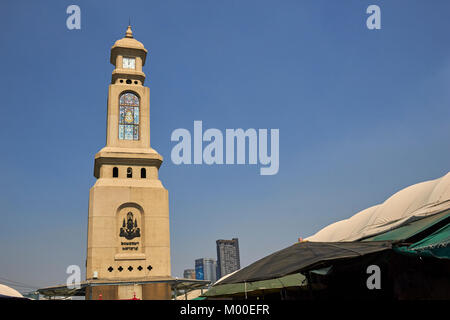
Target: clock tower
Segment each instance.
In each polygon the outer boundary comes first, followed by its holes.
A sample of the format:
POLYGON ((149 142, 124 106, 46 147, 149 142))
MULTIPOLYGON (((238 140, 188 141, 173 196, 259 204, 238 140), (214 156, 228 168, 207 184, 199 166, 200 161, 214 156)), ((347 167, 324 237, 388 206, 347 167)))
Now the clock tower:
POLYGON ((98 179, 90 190, 86 271, 86 280, 94 285, 89 287, 86 293, 87 298, 96 299, 101 294, 104 299, 128 299, 134 296, 141 299, 170 299, 170 287, 158 279, 170 279, 170 243, 168 193, 159 179, 158 172, 163 159, 150 145, 150 88, 143 85, 146 77, 143 71, 148 52, 142 43, 135 39, 129 25, 125 37, 115 42, 111 49, 110 61, 114 66, 108 92, 106 146, 95 155, 94 176, 98 179))

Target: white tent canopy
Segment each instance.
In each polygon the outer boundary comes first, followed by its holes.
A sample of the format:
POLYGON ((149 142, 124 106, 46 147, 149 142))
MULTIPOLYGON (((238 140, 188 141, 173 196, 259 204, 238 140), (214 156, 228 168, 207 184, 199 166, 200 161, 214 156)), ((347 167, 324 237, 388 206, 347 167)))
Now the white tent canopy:
POLYGON ((406 188, 396 193, 381 204, 371 207, 359 212, 347 219, 332 224, 324 228, 312 236, 304 239, 308 241, 322 242, 353 241, 376 235, 398 227, 408 222, 438 213, 450 208, 450 172, 444 176, 435 180, 419 183, 406 188))
POLYGON ((8 286, 1 284, 0 285, 0 294, 1 296, 12 297, 20 298, 24 296, 16 290, 8 286))

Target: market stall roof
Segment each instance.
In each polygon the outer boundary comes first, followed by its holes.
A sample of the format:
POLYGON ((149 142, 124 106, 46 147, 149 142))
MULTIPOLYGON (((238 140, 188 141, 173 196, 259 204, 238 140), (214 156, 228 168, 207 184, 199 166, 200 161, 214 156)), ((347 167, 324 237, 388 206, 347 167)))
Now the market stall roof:
POLYGON ((422 238, 430 234, 436 230, 450 222, 450 210, 443 211, 444 212, 427 217, 414 221, 407 223, 393 230, 388 231, 384 233, 368 238, 362 240, 364 241, 383 241, 387 240, 398 241, 402 241, 415 238, 422 238))
POLYGON ((14 289, 6 285, 0 284, 0 298, 6 298, 10 297, 19 298, 23 298, 23 296, 21 293, 14 289))
POLYGON ((166 277, 161 277, 148 280, 134 280, 130 281, 110 280, 106 281, 102 280, 92 280, 81 282, 79 289, 71 289, 66 286, 68 285, 62 285, 38 289, 37 292, 46 296, 85 296, 87 286, 88 287, 96 286, 113 285, 142 284, 157 283, 167 283, 171 285, 172 289, 177 290, 191 290, 199 288, 203 288, 210 284, 210 280, 202 280, 178 278, 166 277))
POLYGON ((450 223, 440 229, 436 231, 427 237, 407 247, 400 247, 394 248, 397 252, 409 255, 421 256, 425 256, 437 258, 450 259, 450 223))
POLYGON ((349 218, 332 224, 324 228, 312 236, 305 239, 309 241, 324 242, 351 241, 359 240, 377 235, 396 228, 410 222, 439 213, 450 209, 450 172, 444 176, 435 180, 419 183, 406 188, 396 193, 384 202, 366 209, 356 214, 349 218))
POLYGON ((381 241, 375 241, 371 242, 331 242, 327 243, 319 242, 301 242, 267 256, 240 270, 227 278, 222 280, 220 284, 228 284, 259 281, 277 278, 323 266, 332 261, 348 259, 354 258, 373 253, 381 252, 392 248, 391 242, 381 241))
POLYGON ((279 278, 259 281, 242 283, 224 284, 219 284, 212 287, 205 293, 201 296, 208 297, 220 297, 252 292, 265 290, 265 291, 289 287, 293 287, 306 286, 306 277, 299 273, 290 275, 279 278))

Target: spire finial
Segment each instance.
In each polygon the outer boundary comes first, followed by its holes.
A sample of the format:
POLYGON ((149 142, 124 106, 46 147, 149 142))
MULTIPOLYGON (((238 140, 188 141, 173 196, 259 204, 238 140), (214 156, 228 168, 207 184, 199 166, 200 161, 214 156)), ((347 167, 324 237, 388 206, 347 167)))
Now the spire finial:
POLYGON ((133 38, 133 33, 131 27, 131 25, 129 24, 127 29, 126 32, 126 37, 129 38, 133 38))

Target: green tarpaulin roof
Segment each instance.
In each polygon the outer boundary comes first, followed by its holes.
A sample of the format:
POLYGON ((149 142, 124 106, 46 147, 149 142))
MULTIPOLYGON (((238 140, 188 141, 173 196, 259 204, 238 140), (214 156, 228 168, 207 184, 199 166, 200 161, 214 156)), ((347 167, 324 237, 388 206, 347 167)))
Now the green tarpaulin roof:
POLYGON ((223 285, 219 284, 209 289, 203 296, 208 297, 218 297, 220 296, 236 294, 261 290, 279 289, 280 288, 298 286, 306 285, 306 278, 301 274, 297 273, 279 278, 267 280, 246 283, 224 284, 223 285))
POLYGON ((438 230, 427 237, 407 247, 402 247, 394 248, 395 251, 405 254, 422 256, 426 256, 438 258, 450 259, 450 224, 447 225, 438 230))
POLYGON ((376 236, 365 239, 362 241, 399 241, 408 239, 426 230, 436 224, 450 217, 450 211, 446 209, 446 211, 424 218, 406 224, 402 226, 387 232, 380 234, 376 236))

